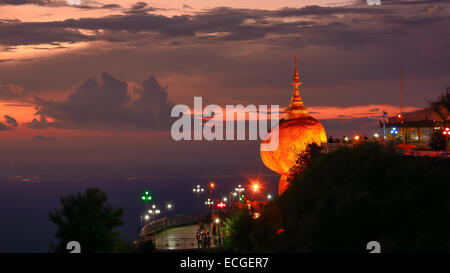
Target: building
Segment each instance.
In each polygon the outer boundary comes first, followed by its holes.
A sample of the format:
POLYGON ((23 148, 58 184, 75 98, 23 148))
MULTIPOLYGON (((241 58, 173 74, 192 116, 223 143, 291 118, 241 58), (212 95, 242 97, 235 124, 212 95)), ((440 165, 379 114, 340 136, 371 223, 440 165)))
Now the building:
MULTIPOLYGON (((443 127, 448 125, 449 121, 449 113, 447 109, 441 106, 437 107, 432 107, 392 117, 387 118, 385 121, 385 127, 386 141, 398 144, 409 144, 413 147, 421 149, 428 149, 431 138, 432 134, 436 131, 440 131, 443 127)), ((380 123, 380 128, 384 128, 384 122, 383 119, 380 123)))

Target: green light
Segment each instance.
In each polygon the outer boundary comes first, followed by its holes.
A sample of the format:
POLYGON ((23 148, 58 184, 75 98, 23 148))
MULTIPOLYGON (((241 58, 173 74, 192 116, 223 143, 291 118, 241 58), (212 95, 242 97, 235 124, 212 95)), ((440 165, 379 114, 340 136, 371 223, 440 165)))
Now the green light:
POLYGON ((152 196, 151 196, 149 191, 147 190, 145 190, 143 195, 141 196, 141 200, 143 200, 145 202, 152 200, 152 196))

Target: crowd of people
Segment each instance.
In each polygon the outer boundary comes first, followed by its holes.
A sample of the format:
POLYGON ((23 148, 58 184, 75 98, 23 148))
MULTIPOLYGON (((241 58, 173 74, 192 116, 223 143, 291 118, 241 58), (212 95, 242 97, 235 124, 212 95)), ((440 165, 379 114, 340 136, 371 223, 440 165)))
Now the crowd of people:
POLYGON ((196 235, 197 240, 198 244, 198 248, 209 248, 211 245, 211 237, 210 233, 205 230, 204 228, 200 227, 197 232, 196 235))

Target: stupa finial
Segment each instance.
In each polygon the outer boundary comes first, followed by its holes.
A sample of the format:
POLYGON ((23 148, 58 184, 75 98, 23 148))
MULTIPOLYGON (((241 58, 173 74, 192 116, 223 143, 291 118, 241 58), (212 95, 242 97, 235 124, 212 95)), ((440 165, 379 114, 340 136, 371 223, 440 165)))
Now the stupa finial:
POLYGON ((295 68, 293 82, 290 84, 294 86, 294 92, 289 106, 285 111, 285 119, 293 119, 302 117, 309 114, 307 110, 304 106, 302 100, 300 96, 299 86, 303 84, 300 81, 298 70, 298 59, 296 55, 295 57, 295 68))
POLYGON ((295 83, 299 83, 300 77, 299 79, 298 68, 298 60, 296 55, 295 58, 295 68, 294 77, 293 79, 295 83))

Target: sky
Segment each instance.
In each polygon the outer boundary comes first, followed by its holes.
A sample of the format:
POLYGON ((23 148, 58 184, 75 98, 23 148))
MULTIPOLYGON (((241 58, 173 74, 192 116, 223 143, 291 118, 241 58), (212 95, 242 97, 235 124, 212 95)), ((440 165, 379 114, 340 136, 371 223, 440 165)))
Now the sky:
MULTIPOLYGON (((329 136, 338 137, 381 132, 377 125, 383 110, 394 116, 400 112, 400 66, 403 70, 403 111, 411 111, 426 107, 450 86, 450 0, 381 0, 380 6, 369 6, 366 1, 312 0, 194 0, 116 1, 52 0, 0 0, 0 188, 4 194, 14 196, 19 189, 33 191, 33 203, 48 197, 42 192, 51 189, 54 202, 46 207, 47 212, 57 205, 57 197, 67 193, 69 187, 62 184, 88 180, 80 185, 88 185, 128 187, 128 181, 141 181, 135 189, 144 188, 157 181, 174 188, 187 187, 179 181, 206 183, 211 179, 222 180, 224 191, 253 177, 259 177, 274 186, 278 177, 262 165, 258 141, 174 141, 170 134, 170 111, 174 105, 185 104, 192 108, 194 96, 202 96, 204 104, 280 105, 281 110, 287 107, 292 94, 293 58, 298 55, 300 76, 302 83, 301 96, 311 115, 320 120, 329 136)), ((43 240, 37 249, 45 248, 43 240)))

